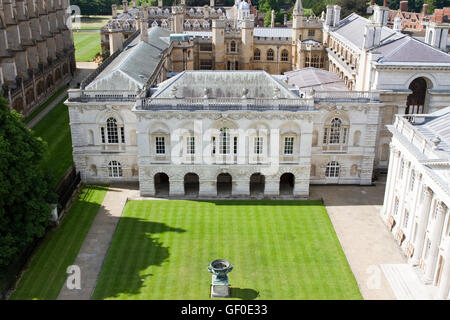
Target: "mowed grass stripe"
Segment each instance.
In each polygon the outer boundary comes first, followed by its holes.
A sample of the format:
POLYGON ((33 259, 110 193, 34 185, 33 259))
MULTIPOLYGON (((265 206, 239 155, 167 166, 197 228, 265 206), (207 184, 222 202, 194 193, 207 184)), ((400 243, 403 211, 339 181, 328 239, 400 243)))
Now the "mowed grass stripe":
POLYGON ((206 269, 207 263, 218 258, 228 259, 236 266, 230 276, 234 299, 249 299, 256 298, 263 299, 358 299, 362 298, 326 211, 321 202, 307 201, 220 201, 216 202, 198 201, 132 201, 127 203, 117 229, 94 293, 93 299, 208 299, 211 276, 206 269), (117 286, 111 287, 107 281, 114 276, 117 286), (110 265, 116 265, 119 261, 120 271, 110 269, 110 265))
POLYGON ((18 284, 18 286, 10 298, 12 300, 24 300, 39 299, 52 300, 56 299, 62 287, 67 276, 66 270, 68 266, 73 264, 78 253, 94 219, 99 209, 107 191, 107 187, 86 186, 79 195, 78 199, 64 218, 60 226, 49 233, 37 249, 36 253, 32 258, 27 269, 18 284))

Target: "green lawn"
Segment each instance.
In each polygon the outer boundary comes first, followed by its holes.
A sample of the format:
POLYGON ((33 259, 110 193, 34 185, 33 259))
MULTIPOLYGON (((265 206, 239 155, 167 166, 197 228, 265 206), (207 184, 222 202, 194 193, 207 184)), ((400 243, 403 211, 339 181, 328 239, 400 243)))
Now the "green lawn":
POLYGON ((102 269, 93 299, 209 299, 209 288, 211 277, 206 268, 207 264, 215 259, 221 258, 230 260, 236 266, 230 275, 233 299, 362 299, 359 290, 326 211, 321 202, 313 201, 225 201, 211 202, 189 201, 157 201, 132 201, 127 203, 102 269))
POLYGON ((30 115, 23 119, 24 123, 27 124, 31 121, 49 105, 60 95, 67 89, 67 86, 65 85, 58 90, 45 102, 33 111, 30 115))
POLYGON ((68 108, 62 102, 57 105, 31 129, 34 131, 36 136, 41 137, 49 145, 41 164, 42 168, 49 170, 52 172, 55 178, 55 184, 59 182, 73 163, 71 135, 70 130, 68 108))
POLYGON ((85 62, 92 61, 95 56, 99 53, 101 53, 100 33, 94 32, 74 32, 73 35, 74 40, 76 61, 79 62, 85 62))
POLYGON ((29 263, 30 265, 23 275, 19 283, 17 288, 10 298, 12 300, 22 300, 41 299, 52 300, 56 299, 64 283, 67 276, 66 270, 69 265, 73 264, 78 253, 94 219, 100 207, 107 190, 107 187, 87 186, 82 191, 77 201, 69 211, 59 227, 47 234, 41 245, 37 248, 36 252, 29 263))

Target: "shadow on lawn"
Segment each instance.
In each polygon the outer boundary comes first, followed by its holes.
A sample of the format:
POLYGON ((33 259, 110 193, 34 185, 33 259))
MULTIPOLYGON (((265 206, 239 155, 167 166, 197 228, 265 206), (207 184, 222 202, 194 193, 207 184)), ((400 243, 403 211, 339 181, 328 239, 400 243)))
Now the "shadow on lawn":
MULTIPOLYGON (((112 245, 109 250, 92 299, 100 299, 117 298, 121 295, 133 295, 141 293, 146 278, 154 274, 149 273, 143 274, 142 271, 147 269, 151 266, 160 266, 169 256, 169 248, 163 246, 161 242, 151 236, 159 233, 172 232, 181 233, 187 231, 180 228, 174 228, 169 226, 164 223, 155 222, 134 218, 122 217, 117 228, 112 245)), ((153 288, 147 288, 144 290, 150 290, 153 288)))
POLYGON ((259 292, 255 290, 247 288, 243 289, 239 288, 233 288, 232 286, 230 296, 231 294, 231 298, 236 298, 244 300, 252 300, 256 299, 259 295, 259 292))

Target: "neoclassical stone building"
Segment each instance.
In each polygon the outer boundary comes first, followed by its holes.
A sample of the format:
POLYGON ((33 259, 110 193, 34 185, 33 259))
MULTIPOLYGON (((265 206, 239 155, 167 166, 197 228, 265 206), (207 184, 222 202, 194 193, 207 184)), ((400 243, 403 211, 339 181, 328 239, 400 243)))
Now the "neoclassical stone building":
POLYGON ((409 263, 420 268, 423 281, 438 287, 438 298, 445 299, 450 299, 450 202, 450 132, 448 128, 450 121, 450 107, 429 114, 413 115, 396 115, 395 123, 388 127, 393 135, 391 146, 391 152, 384 204, 380 215, 394 235, 396 240, 409 259, 409 263))
POLYGON ((69 0, 3 0, 0 4, 0 84, 4 95, 10 101, 12 108, 25 115, 29 114, 59 88, 70 81, 76 68, 72 33, 66 24, 70 16, 70 10, 68 13, 69 0))
POLYGON ((316 41, 304 38, 308 23, 303 14, 301 1, 297 1, 294 10, 293 28, 254 28, 249 19, 237 19, 230 30, 227 19, 213 19, 212 42, 205 34, 194 31, 175 32, 161 27, 148 27, 145 9, 138 21, 139 28, 92 74, 83 82, 80 90, 70 90, 68 103, 70 114, 75 164, 85 182, 139 181, 142 194, 151 195, 163 192, 177 196, 186 194, 185 186, 198 186, 197 196, 212 197, 227 185, 228 194, 242 197, 259 190, 259 195, 276 196, 286 194, 307 198, 310 184, 371 184, 374 170, 387 170, 391 134, 385 126, 392 124, 396 114, 433 112, 449 105, 450 55, 432 46, 386 27, 387 8, 374 6, 374 16, 368 19, 352 14, 340 20, 340 6, 328 6, 326 15, 315 22, 320 23, 321 50, 325 55, 326 71, 318 65, 306 64, 308 55, 298 49, 316 41), (270 50, 259 48, 257 29, 273 34, 272 38, 259 41, 286 41, 292 71, 281 73, 281 63, 263 58, 270 50), (203 51, 195 53, 196 45, 204 45, 203 51), (203 57, 211 62, 200 64, 196 61, 203 57), (207 63, 215 70, 203 70, 207 63), (255 53, 261 50, 260 63, 255 53), (286 33, 286 38, 274 36, 286 33), (254 53, 250 58, 244 52, 254 53), (275 163, 276 171, 270 171, 275 163), (298 61, 306 61, 299 66, 298 61))

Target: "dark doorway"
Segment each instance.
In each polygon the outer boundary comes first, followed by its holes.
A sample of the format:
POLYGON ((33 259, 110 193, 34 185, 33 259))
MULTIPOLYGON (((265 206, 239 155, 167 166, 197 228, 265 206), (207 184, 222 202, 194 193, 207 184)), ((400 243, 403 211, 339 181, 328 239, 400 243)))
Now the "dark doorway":
POLYGON ((427 81, 421 77, 416 79, 410 84, 409 89, 413 92, 407 98, 407 107, 404 114, 423 114, 425 110, 424 109, 425 102, 427 90, 427 81))
POLYGON ((185 196, 192 197, 198 197, 199 193, 199 177, 197 174, 193 173, 189 173, 185 175, 184 180, 184 188, 185 196))
POLYGON ((226 173, 223 173, 218 175, 217 180, 217 195, 220 197, 224 197, 231 196, 232 192, 232 178, 230 174, 226 173))
POLYGON ((295 182, 295 178, 293 174, 291 173, 284 173, 280 178, 280 195, 293 195, 295 182))
POLYGON ((264 195, 265 183, 265 176, 259 173, 254 173, 250 178, 250 196, 262 196, 264 195))
POLYGON ((155 196, 162 197, 164 197, 169 196, 170 184, 168 175, 164 173, 157 173, 154 177, 155 196))

